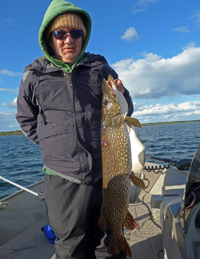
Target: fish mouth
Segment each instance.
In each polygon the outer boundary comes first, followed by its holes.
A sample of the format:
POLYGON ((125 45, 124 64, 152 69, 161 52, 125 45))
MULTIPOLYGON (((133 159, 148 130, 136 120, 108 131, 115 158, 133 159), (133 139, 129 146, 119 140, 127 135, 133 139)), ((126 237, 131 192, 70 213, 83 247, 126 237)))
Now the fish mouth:
POLYGON ((113 82, 110 80, 106 81, 104 78, 102 86, 103 93, 105 93, 109 96, 113 96, 115 100, 117 97, 117 96, 115 88, 113 88, 113 82))
POLYGON ((108 81, 108 85, 111 89, 112 93, 114 97, 115 99, 116 97, 116 91, 113 89, 112 84, 112 83, 108 81))
POLYGON ((110 87, 115 98, 116 98, 117 94, 116 95, 117 89, 117 88, 114 80, 112 76, 110 75, 108 75, 108 82, 107 80, 108 84, 109 88, 110 87))

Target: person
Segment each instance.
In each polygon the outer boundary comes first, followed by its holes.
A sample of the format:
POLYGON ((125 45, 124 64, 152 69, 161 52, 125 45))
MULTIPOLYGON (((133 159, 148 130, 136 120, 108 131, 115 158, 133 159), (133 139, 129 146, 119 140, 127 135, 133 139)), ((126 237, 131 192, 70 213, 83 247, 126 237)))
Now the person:
POLYGON ((118 256, 113 257, 107 253, 107 248, 111 234, 110 232, 104 233, 99 229, 98 224, 102 202, 102 172, 101 149, 101 113, 102 91, 102 82, 110 73, 115 80, 118 88, 123 94, 128 104, 128 116, 133 113, 133 105, 128 90, 124 87, 116 72, 110 67, 103 56, 85 52, 91 33, 91 18, 86 11, 65 0, 52 0, 45 14, 39 33, 39 42, 44 55, 26 67, 20 86, 17 102, 17 111, 16 118, 23 132, 30 140, 39 145, 44 166, 44 194, 48 212, 48 219, 53 231, 57 237, 55 241, 55 253, 52 258, 60 259, 73 258, 85 259, 102 258, 127 258, 122 249, 118 256))

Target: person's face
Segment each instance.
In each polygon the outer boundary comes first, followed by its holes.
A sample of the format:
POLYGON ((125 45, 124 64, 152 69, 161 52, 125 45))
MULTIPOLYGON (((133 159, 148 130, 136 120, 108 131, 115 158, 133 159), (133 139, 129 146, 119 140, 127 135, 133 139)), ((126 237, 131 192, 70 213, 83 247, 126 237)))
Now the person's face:
MULTIPOLYGON (((78 57, 82 49, 83 44, 83 40, 82 37, 81 37, 77 39, 73 39, 70 33, 68 33, 66 39, 64 40, 60 40, 55 38, 53 34, 51 34, 49 44, 52 49, 53 52, 56 57, 64 62, 69 63, 73 63, 78 57)), ((62 27, 56 30, 57 31, 63 31, 70 32, 71 31, 75 29, 71 28, 62 27)))

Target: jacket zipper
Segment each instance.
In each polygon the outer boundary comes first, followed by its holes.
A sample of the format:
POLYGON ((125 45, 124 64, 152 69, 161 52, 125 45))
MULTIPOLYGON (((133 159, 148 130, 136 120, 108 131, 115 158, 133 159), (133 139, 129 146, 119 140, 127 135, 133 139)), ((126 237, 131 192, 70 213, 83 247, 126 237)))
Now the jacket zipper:
MULTIPOLYGON (((77 143, 77 150, 78 152, 80 146, 86 153, 86 154, 88 153, 83 147, 78 140, 77 133, 75 127, 76 123, 75 122, 75 115, 74 118, 74 127, 77 143)), ((72 89, 73 87, 71 77, 71 75, 69 79, 68 79, 65 73, 63 71, 63 74, 67 81, 69 81, 69 84, 72 89)), ((81 167, 82 178, 81 182, 83 185, 85 178, 85 176, 82 171, 82 165, 81 167)), ((74 112, 74 105, 72 99, 71 102, 72 105, 71 105, 74 112)), ((86 168, 87 172, 89 168, 88 166, 88 163, 86 163, 86 168)), ((72 97, 69 91, 67 90, 69 94, 69 96, 73 98, 73 94, 72 93, 72 97)), ((81 161, 80 164, 81 166, 81 161)), ((71 73, 72 75, 72 72, 71 73)))

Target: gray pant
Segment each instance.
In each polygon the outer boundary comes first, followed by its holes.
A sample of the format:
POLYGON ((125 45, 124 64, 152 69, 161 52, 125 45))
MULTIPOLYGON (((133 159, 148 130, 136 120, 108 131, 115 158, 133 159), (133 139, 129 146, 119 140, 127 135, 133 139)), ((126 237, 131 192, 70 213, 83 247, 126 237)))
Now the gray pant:
POLYGON ((105 233, 100 230, 97 224, 99 219, 102 202, 102 184, 101 179, 93 186, 80 185, 66 180, 57 176, 45 175, 44 182, 44 193, 47 206, 49 223, 57 237, 55 242, 56 254, 56 259, 70 259, 74 258, 81 259, 104 259, 108 258, 119 259, 127 258, 122 250, 118 257, 111 257, 107 252, 107 247, 111 236, 111 232, 105 233))

